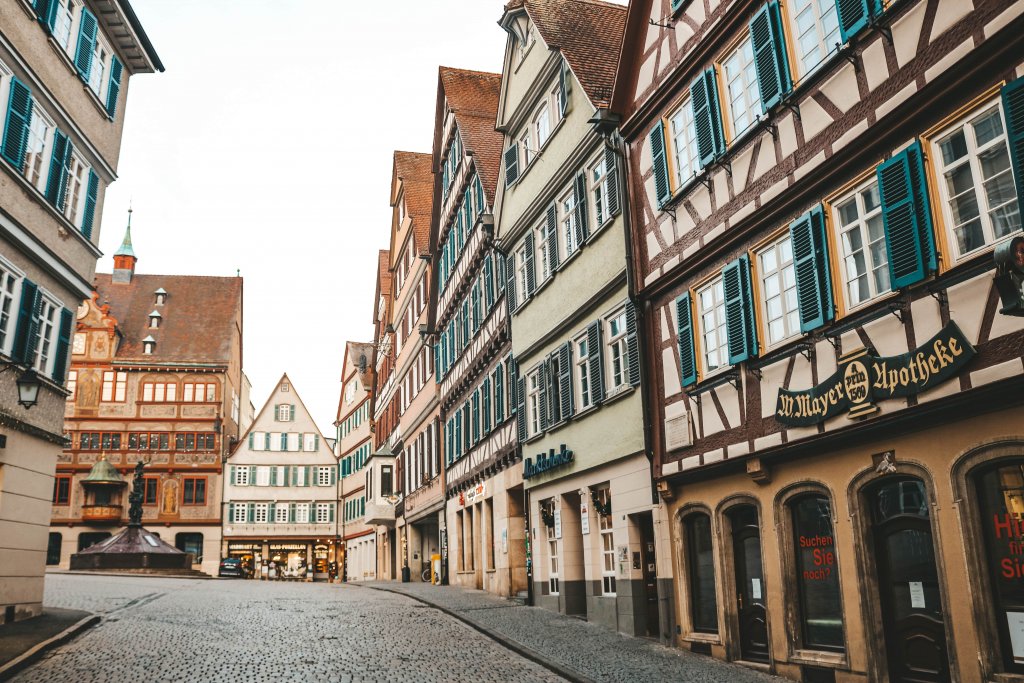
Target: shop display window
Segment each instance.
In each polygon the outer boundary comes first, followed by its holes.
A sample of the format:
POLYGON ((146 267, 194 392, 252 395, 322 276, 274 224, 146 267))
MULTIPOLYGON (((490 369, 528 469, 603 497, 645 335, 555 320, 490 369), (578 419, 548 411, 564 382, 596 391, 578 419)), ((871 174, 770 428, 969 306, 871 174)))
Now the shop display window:
POLYGON ((703 513, 695 513, 686 517, 684 521, 689 582, 690 612, 693 630, 698 632, 718 633, 718 625, 717 600, 710 516, 703 513))
POLYGON ((790 505, 792 515, 800 614, 803 644, 805 648, 838 651, 844 651, 843 619, 835 540, 833 531, 831 506, 828 499, 819 495, 806 495, 793 500, 790 505))

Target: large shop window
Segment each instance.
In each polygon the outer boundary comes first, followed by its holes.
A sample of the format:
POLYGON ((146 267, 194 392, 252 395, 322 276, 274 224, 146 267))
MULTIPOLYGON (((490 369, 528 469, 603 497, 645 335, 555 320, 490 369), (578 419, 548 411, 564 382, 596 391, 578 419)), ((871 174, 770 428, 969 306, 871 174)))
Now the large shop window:
POLYGON ((986 552, 991 573, 994 595, 992 599, 1004 665, 1008 671, 1024 673, 1024 461, 1017 461, 1010 464, 1003 464, 981 474, 977 480, 982 525, 986 546, 986 552))
POLYGON ((796 560, 796 570, 803 643, 805 648, 844 651, 842 608, 830 501, 821 495, 807 495, 794 500, 790 505, 792 513, 796 560))
POLYGON ((718 633, 717 602, 710 517, 703 513, 694 513, 685 518, 684 523, 685 530, 691 618, 693 630, 698 632, 718 633))

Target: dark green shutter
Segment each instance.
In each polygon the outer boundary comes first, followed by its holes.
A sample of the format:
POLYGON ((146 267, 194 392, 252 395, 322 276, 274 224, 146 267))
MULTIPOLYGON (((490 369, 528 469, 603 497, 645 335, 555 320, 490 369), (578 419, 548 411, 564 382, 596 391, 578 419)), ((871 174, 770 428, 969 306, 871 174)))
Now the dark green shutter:
POLYGON ((288 432, 284 432, 280 434, 280 438, 281 446, 280 444, 281 451, 285 452, 288 451, 288 432))
MULTIPOLYGON (((236 474, 237 466, 232 466, 230 469, 230 485, 235 485, 236 481, 236 474)), ((229 518, 230 520, 230 515, 229 518)))
POLYGON ((495 369, 493 376, 494 394, 494 423, 497 425, 504 421, 504 404, 503 381, 503 369, 500 363, 495 369))
POLYGON ((489 377, 485 377, 482 382, 481 387, 481 411, 482 425, 481 429, 484 436, 488 435, 491 430, 491 381, 489 377))
POLYGON ((73 146, 68 137, 59 131, 55 130, 53 148, 45 196, 58 210, 62 211, 64 207, 68 175, 68 168, 72 154, 73 146))
POLYGON ((819 205, 790 224, 790 234, 796 283, 801 332, 806 333, 818 328, 833 319, 833 304, 829 273, 829 264, 826 240, 823 208, 819 205))
POLYGON ((1001 95, 1006 123, 1007 138, 1016 186, 1016 192, 1019 206, 1024 200, 1024 78, 1019 78, 1004 86, 1001 90, 1001 95))
POLYGON ((65 382, 68 356, 74 318, 72 311, 66 308, 62 308, 60 312, 60 323, 54 362, 51 378, 58 384, 63 386, 65 382))
POLYGON ((288 519, 289 523, 295 523, 296 519, 296 503, 288 503, 288 519))
POLYGON ((559 263, 558 242, 558 233, 557 210, 553 202, 546 210, 546 234, 548 258, 548 263, 551 273, 554 273, 559 263))
MULTIPOLYGON (((589 235, 587 191, 587 181, 585 172, 581 172, 575 177, 574 190, 574 215, 575 228, 576 234, 577 248, 578 250, 589 235)), ((595 226, 596 229, 601 226, 595 226)))
POLYGON ((568 89, 569 77, 567 61, 563 58, 560 65, 558 87, 558 104, 561 117, 564 118, 567 112, 568 96, 568 89))
POLYGON ((527 233, 525 240, 526 291, 524 294, 524 300, 532 296, 536 287, 535 258, 535 241, 533 232, 532 230, 527 233))
POLYGON ((761 7, 749 23, 749 28, 754 55, 754 59, 763 113, 767 113, 771 108, 781 102, 793 87, 788 65, 779 4, 776 0, 772 0, 761 7))
POLYGON ((517 420, 518 438, 520 442, 524 442, 527 438, 528 434, 526 408, 526 401, 525 378, 519 377, 514 385, 516 387, 517 399, 517 420))
POLYGON ((254 433, 250 432, 248 436, 248 446, 250 450, 253 450, 254 446, 254 433))
POLYGON ((257 470, 257 466, 249 466, 249 486, 256 486, 257 480, 256 474, 257 470))
POLYGON ((267 520, 269 524, 275 523, 276 504, 272 502, 268 504, 268 513, 267 520))
POLYGON ((612 148, 605 147, 605 162, 606 182, 609 211, 609 215, 606 220, 619 214, 621 209, 620 203, 618 183, 618 173, 617 162, 618 156, 612 148))
POLYGON ((37 311, 40 300, 40 296, 37 285, 23 277, 20 304, 18 309, 17 324, 11 355, 14 362, 24 365, 31 365, 35 350, 38 322, 37 311))
POLYGON ((247 504, 247 523, 254 523, 254 503, 251 502, 247 504))
POLYGON ((474 392, 472 396, 471 406, 472 414, 472 420, 471 443, 475 444, 479 441, 480 435, 480 423, 481 419, 480 412, 480 391, 478 387, 474 392))
POLYGON ((94 216, 98 193, 98 175, 90 168, 88 176, 88 182, 82 221, 81 228, 81 232, 86 239, 90 239, 94 221, 94 216))
POLYGON ((640 374, 639 340, 636 310, 632 302, 627 300, 625 307, 627 342, 628 376, 630 386, 637 387, 640 383, 640 374))
POLYGON ((757 341, 754 326, 754 304, 751 292, 749 258, 745 255, 727 265, 722 272, 725 306, 726 328, 730 364, 737 364, 757 355, 757 341))
POLYGON ((277 468, 276 466, 271 466, 269 472, 269 486, 278 486, 277 468))
POLYGON ((83 7, 81 11, 79 29, 79 34, 75 57, 75 65, 79 74, 83 81, 88 82, 90 76, 98 26, 95 16, 87 9, 83 7))
POLYGON ((558 386, 559 412, 560 421, 568 420, 574 413, 574 401, 571 342, 569 341, 560 346, 557 351, 558 367, 558 376, 555 380, 558 386))
POLYGON ((510 254, 505 259, 505 265, 504 269, 506 278, 505 289, 506 306, 510 317, 517 307, 515 273, 515 258, 514 254, 510 254))
POLYGON ((2 144, 2 156, 21 172, 24 168, 25 155, 32 113, 33 104, 30 89, 18 79, 11 77, 9 99, 2 144))
POLYGON ((493 254, 488 254, 485 259, 483 268, 484 290, 484 300, 486 311, 490 312, 494 303, 493 254))
POLYGON ((836 0, 837 16, 843 42, 847 43, 857 33, 868 26, 870 22, 869 0, 836 0))
POLYGON ((693 321, 690 296, 687 291, 675 299, 677 322, 677 345, 680 362, 681 386, 685 387, 695 383, 697 379, 697 366, 695 352, 693 321))
POLYGON ((592 403, 596 405, 602 402, 604 398, 603 365, 602 322, 598 320, 588 325, 587 332, 588 354, 588 365, 590 384, 590 391, 592 403))
POLYGON ((545 432, 550 425, 552 416, 549 407, 549 402, 551 394, 549 390, 550 376, 550 364, 546 357, 539 367, 538 371, 539 397, 539 423, 541 432, 545 432))
POLYGON ((708 68, 690 85, 690 93, 693 112, 698 158, 701 168, 706 167, 722 156, 725 151, 724 136, 714 68, 708 68))
POLYGON ((923 280, 929 272, 936 269, 937 263, 932 224, 931 210, 926 183, 922 150, 919 140, 877 167, 877 172, 889 265, 891 288, 893 292, 923 280))
POLYGON ((105 107, 109 117, 112 121, 115 116, 123 68, 122 64, 116 56, 112 56, 108 86, 107 99, 105 107))
POLYGON ((515 183, 519 176, 518 161, 518 145, 514 143, 504 152, 505 180, 506 187, 510 186, 515 183))
POLYGON ((653 171, 655 182, 656 198, 660 209, 671 199, 671 189, 668 170, 667 156, 663 122, 659 120, 649 134, 649 141, 652 153, 653 171))

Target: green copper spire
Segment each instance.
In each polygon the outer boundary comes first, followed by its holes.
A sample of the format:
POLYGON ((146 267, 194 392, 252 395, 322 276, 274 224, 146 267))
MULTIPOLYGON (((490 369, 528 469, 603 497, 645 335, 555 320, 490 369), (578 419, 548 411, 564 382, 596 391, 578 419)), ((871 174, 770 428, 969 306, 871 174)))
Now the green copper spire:
POLYGON ((128 208, 128 224, 124 238, 120 246, 113 256, 127 256, 136 257, 133 249, 131 237, 131 219, 132 209, 128 208))

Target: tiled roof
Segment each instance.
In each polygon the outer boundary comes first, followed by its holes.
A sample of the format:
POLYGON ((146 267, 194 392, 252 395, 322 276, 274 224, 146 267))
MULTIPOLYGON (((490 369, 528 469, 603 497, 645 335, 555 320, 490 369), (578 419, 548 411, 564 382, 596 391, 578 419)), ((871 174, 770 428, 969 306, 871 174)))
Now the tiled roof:
POLYGON ((431 166, 432 154, 400 151, 395 151, 394 156, 394 171, 396 179, 400 179, 403 186, 407 211, 413 222, 413 231, 418 251, 423 254, 429 251, 429 235, 433 198, 433 178, 431 166))
POLYGON ((511 1, 509 9, 514 5, 524 5, 547 46, 559 49, 595 107, 606 107, 611 99, 619 53, 623 37, 627 10, 625 6, 594 0, 524 0, 520 3, 511 1))
POLYGON ((473 154, 475 167, 480 175, 489 205, 493 203, 501 160, 503 135, 494 129, 500 95, 501 75, 440 66, 439 73, 440 83, 449 107, 453 112, 458 124, 463 144, 467 151, 473 154))
MULTIPOLYGON (((373 343, 347 341, 345 347, 345 356, 343 360, 342 383, 336 418, 336 422, 340 422, 345 416, 344 412, 345 384, 350 371, 353 377, 358 377, 362 383, 364 387, 372 388, 373 357, 373 343), (360 356, 365 356, 366 362, 365 370, 360 374, 359 369, 360 356)), ((366 395, 361 395, 356 398, 350 411, 360 404, 366 395)))
POLYGON ((382 296, 389 302, 391 298, 391 289, 390 250, 379 250, 378 255, 377 284, 377 288, 374 299, 372 303, 372 322, 376 329, 377 321, 378 302, 382 296))
POLYGON ((111 283, 111 274, 96 274, 95 281, 99 304, 110 304, 109 314, 117 321, 117 329, 122 335, 116 356, 117 361, 135 361, 159 363, 228 363, 232 356, 232 342, 235 318, 242 305, 242 278, 177 275, 134 274, 130 283, 111 283), (158 307, 161 314, 160 326, 156 329, 149 328, 149 313, 158 307), (153 354, 143 354, 142 340, 151 335, 156 342, 153 354), (167 291, 166 302, 155 308, 155 291, 161 288, 167 291))

